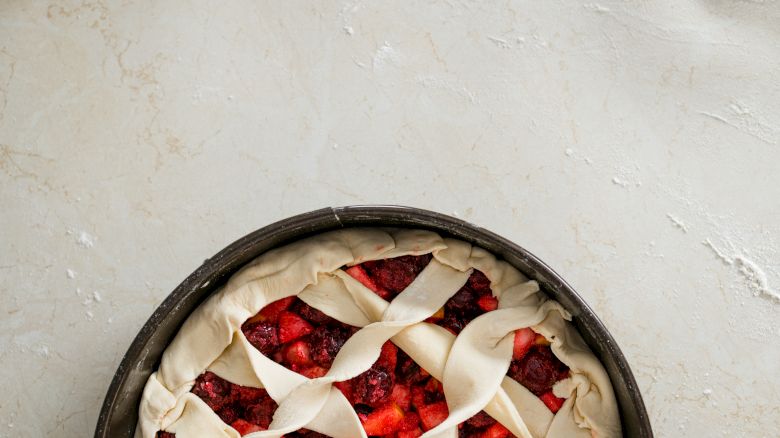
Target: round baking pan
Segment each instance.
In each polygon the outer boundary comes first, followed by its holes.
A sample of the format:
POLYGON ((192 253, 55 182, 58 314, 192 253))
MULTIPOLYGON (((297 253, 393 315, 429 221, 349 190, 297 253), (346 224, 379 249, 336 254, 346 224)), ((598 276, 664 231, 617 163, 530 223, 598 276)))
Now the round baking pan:
POLYGON ((267 226, 239 239, 206 261, 178 286, 160 305, 141 329, 124 356, 108 389, 98 420, 95 433, 95 438, 130 438, 134 436, 140 397, 148 377, 158 366, 162 353, 185 320, 195 308, 220 287, 222 283, 245 264, 268 250, 313 234, 346 227, 402 227, 427 229, 480 246, 507 261, 529 277, 538 281, 543 291, 563 305, 573 316, 573 322, 591 348, 604 365, 611 379, 618 400, 624 436, 648 438, 653 436, 646 410, 637 384, 625 358, 606 328, 580 296, 553 270, 525 249, 489 231, 452 217, 416 208, 393 206, 350 206, 322 209, 292 217, 267 226))

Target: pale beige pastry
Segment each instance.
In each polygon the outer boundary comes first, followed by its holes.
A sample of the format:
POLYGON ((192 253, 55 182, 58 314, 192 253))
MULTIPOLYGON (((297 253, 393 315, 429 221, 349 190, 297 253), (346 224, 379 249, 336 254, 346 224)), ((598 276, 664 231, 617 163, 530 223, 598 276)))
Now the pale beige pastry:
POLYGON ((369 369, 379 356, 383 345, 388 339, 442 384, 450 414, 441 424, 424 433, 423 437, 458 437, 458 425, 483 410, 518 437, 616 437, 622 434, 614 393, 605 370, 569 322, 570 316, 560 305, 540 292, 537 283, 483 249, 424 230, 372 229, 343 229, 310 237, 263 254, 232 276, 225 286, 193 312, 164 353, 159 370, 150 376, 141 400, 136 438, 154 438, 159 430, 175 433, 177 438, 241 436, 190 391, 197 377, 207 370, 235 384, 264 389, 279 405, 268 430, 249 433, 248 438, 277 437, 304 428, 334 437, 367 437, 359 418, 348 399, 331 384, 350 379, 369 369), (282 366, 253 347, 240 329, 242 324, 271 302, 293 295, 337 320, 361 328, 346 341, 325 375, 311 379, 282 366), (506 374, 512 359, 515 330, 529 327, 549 340, 553 354, 571 370, 568 377, 554 385, 554 395, 567 399, 554 415, 537 396, 506 374), (367 261, 432 253, 433 259, 404 291, 389 303, 341 269, 367 261), (472 320, 457 336, 442 327, 423 321, 435 314, 466 282, 473 270, 481 271, 488 278, 499 307, 472 320))

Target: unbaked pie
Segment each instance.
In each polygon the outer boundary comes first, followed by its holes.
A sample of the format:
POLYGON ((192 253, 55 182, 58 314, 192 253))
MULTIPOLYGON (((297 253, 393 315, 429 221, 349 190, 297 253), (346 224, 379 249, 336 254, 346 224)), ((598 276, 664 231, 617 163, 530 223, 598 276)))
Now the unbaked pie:
POLYGON ((150 375, 141 400, 136 438, 241 437, 381 437, 404 438, 429 437, 617 437, 622 433, 614 394, 607 373, 570 323, 570 315, 512 266, 480 248, 427 231, 402 229, 344 229, 314 236, 265 253, 241 269, 219 291, 192 313, 163 355, 158 371, 150 375))

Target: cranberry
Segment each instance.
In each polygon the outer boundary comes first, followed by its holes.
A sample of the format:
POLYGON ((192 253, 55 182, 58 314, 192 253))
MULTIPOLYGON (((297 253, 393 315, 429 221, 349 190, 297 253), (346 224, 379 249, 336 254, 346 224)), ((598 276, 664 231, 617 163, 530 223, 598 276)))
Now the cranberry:
POLYGON ((242 331, 249 342, 262 353, 267 356, 271 356, 276 352, 280 345, 276 327, 268 322, 262 321, 242 325, 242 331))
POLYGON ((221 409, 224 405, 230 402, 231 386, 230 382, 223 379, 211 372, 206 372, 198 377, 191 391, 193 393, 199 397, 210 407, 216 412, 221 409))
POLYGON ((516 360, 511 363, 508 375, 520 383, 536 395, 539 396, 551 390, 552 386, 561 378, 566 374, 567 368, 552 352, 548 346, 536 345, 520 360, 516 360))
POLYGON ((374 365, 370 369, 354 378, 354 393, 358 402, 374 407, 384 403, 389 399, 392 392, 393 380, 393 375, 390 371, 383 367, 374 365))

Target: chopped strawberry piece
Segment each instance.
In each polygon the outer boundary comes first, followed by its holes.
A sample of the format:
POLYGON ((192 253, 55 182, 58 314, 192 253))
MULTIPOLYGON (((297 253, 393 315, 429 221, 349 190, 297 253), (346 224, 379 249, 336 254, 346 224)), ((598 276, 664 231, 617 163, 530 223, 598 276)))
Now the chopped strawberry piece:
POLYGON ((266 429, 254 424, 241 419, 238 419, 231 423, 231 427, 237 431, 241 436, 246 435, 253 432, 262 431, 266 430, 266 429))
POLYGON ((418 406, 417 410, 420 416, 421 422, 424 430, 429 430, 443 422, 449 414, 448 408, 446 402, 442 401, 423 406, 418 406))
POLYGON ((284 359, 295 369, 302 369, 312 365, 310 349, 308 344, 301 340, 288 344, 284 349, 284 359))
POLYGON ((499 423, 495 423, 484 431, 479 438, 506 438, 510 436, 510 431, 503 426, 499 423))
POLYGON ((425 391, 431 393, 440 392, 444 391, 440 382, 434 378, 432 378, 426 383, 425 387, 425 391))
POLYGON ((498 299, 491 295, 482 295, 477 301, 478 307, 487 312, 497 309, 498 305, 498 299))
POLYGON ((362 423, 367 435, 371 436, 392 434, 398 431, 404 417, 404 412, 394 402, 389 402, 370 413, 362 423))
POLYGON ((311 379, 322 377, 326 374, 328 370, 322 367, 316 366, 306 368, 299 371, 299 373, 311 379))
POLYGON ((365 269, 361 265, 357 265, 346 269, 345 272, 351 276, 362 284, 366 287, 374 292, 381 297, 386 299, 390 296, 390 292, 378 286, 375 281, 371 278, 369 276, 365 269))
POLYGON ((400 431, 396 434, 397 438, 418 438, 422 435, 422 431, 418 426, 418 428, 408 431, 400 431))
POLYGON ((391 400, 398 404, 404 411, 408 411, 410 409, 411 401, 411 391, 409 386, 401 384, 396 383, 392 390, 391 396, 391 400))
POLYGON ((551 412, 556 413, 559 411, 565 401, 565 398, 560 398, 554 395, 555 394, 551 391, 543 394, 539 396, 539 397, 550 410, 551 412))
POLYGON ((279 315, 279 324, 278 335, 280 343, 286 343, 306 335, 312 332, 313 328, 306 320, 294 313, 286 311, 282 311, 279 315))
POLYGON ((536 336, 535 332, 529 328, 523 328, 515 331, 513 354, 513 359, 518 360, 525 356, 525 355, 533 344, 536 336))
POLYGON ((425 401, 425 391, 423 387, 419 386, 413 386, 411 390, 412 397, 411 395, 412 404, 418 409, 426 404, 425 401))
POLYGON ((420 418, 418 414, 414 412, 406 412, 405 416, 399 427, 399 431, 411 431, 419 428, 420 422, 420 418))
POLYGON ((383 344, 377 364, 384 366, 388 369, 393 370, 396 368, 398 348, 390 341, 387 341, 383 344))
POLYGON ((272 323, 276 323, 281 312, 289 308, 295 299, 295 295, 272 302, 261 309, 257 316, 252 319, 257 318, 261 320, 272 322, 272 323))

